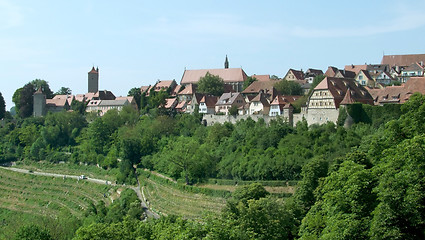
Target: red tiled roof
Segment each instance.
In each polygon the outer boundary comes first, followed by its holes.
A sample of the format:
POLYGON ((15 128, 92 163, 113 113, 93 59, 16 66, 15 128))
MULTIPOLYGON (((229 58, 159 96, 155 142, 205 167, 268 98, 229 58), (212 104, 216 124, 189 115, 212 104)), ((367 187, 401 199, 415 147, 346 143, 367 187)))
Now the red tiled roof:
POLYGON ((200 100, 200 103, 205 103, 207 107, 214 107, 218 100, 218 97, 214 96, 206 95, 200 100))
POLYGON ((425 94, 425 77, 411 77, 408 81, 401 86, 389 86, 385 88, 381 89, 368 89, 373 98, 376 104, 393 103, 403 103, 407 101, 410 97, 410 96, 416 92, 423 94, 425 94))
POLYGON ((149 88, 150 90, 151 85, 147 85, 149 86, 142 86, 140 89, 142 94, 148 92, 149 88))
POLYGON ((257 79, 259 81, 270 81, 271 79, 270 80, 270 75, 257 75, 255 74, 250 77, 257 79))
POLYGON ((193 84, 190 84, 186 85, 186 87, 177 94, 179 95, 193 95, 194 92, 195 94, 195 86, 193 84))
POLYGON ((395 66, 408 66, 416 62, 421 62, 425 63, 425 54, 409 54, 407 55, 384 55, 382 59, 381 64, 388 64, 390 67, 391 68, 395 66))
POLYGON ((94 67, 94 65, 89 73, 98 73, 98 72, 94 67))
POLYGON ((65 98, 59 98, 55 99, 46 99, 46 105, 54 106, 59 107, 66 107, 64 106, 69 105, 67 99, 65 98))
POLYGON ((155 86, 155 90, 158 91, 162 89, 167 89, 171 87, 175 84, 176 84, 175 80, 160 80, 162 81, 158 81, 155 86))
POLYGON ((321 81, 313 90, 323 90, 328 89, 332 95, 334 99, 336 108, 338 108, 341 101, 342 101, 346 94, 348 88, 351 92, 351 97, 354 101, 373 105, 373 101, 372 97, 366 89, 362 86, 357 83, 354 79, 342 78, 335 78, 327 77, 321 81))
POLYGON ((173 107, 175 107, 175 105, 177 101, 177 99, 175 98, 168 98, 167 100, 166 98, 166 103, 164 107, 164 108, 169 109, 173 107))
POLYGON ((367 65, 365 64, 363 65, 346 65, 344 69, 344 70, 349 71, 355 72, 357 74, 362 70, 367 70, 367 65))
POLYGON ((241 92, 244 94, 256 94, 260 92, 262 89, 265 93, 270 92, 272 92, 275 84, 279 81, 277 80, 271 80, 269 81, 255 81, 248 86, 244 91, 241 92))
POLYGON ((224 83, 231 82, 243 82, 247 77, 246 73, 241 69, 243 68, 230 68, 226 69, 211 69, 189 70, 185 70, 183 75, 182 77, 181 84, 188 84, 192 83, 196 84, 199 80, 200 78, 205 76, 208 72, 213 75, 218 76, 223 79, 224 83))
POLYGON ((334 77, 337 72, 338 72, 338 68, 331 66, 330 65, 325 73, 325 76, 330 77, 334 77))
POLYGON ((355 100, 352 98, 351 91, 350 89, 347 89, 346 93, 343 99, 340 103, 340 105, 346 105, 355 103, 355 100))

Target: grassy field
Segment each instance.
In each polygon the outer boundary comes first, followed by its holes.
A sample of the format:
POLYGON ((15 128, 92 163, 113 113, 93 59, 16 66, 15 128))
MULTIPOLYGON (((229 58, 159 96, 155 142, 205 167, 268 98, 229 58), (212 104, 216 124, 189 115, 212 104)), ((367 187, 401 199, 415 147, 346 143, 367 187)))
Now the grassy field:
POLYGON ((109 198, 105 197, 114 192, 114 187, 81 181, 77 182, 76 180, 50 177, 38 176, 13 172, 8 170, 0 169, 0 208, 36 215, 45 216, 58 216, 61 211, 65 210, 75 216, 80 217, 90 202, 95 203, 99 201, 104 201, 108 204, 110 202, 109 198))
POLYGON ((78 165, 70 163, 61 163, 57 164, 46 162, 35 162, 31 161, 30 163, 21 162, 17 162, 17 165, 13 167, 26 169, 36 171, 40 171, 50 173, 59 173, 69 175, 85 175, 91 178, 96 178, 103 179, 111 181, 116 181, 116 175, 119 169, 105 170, 96 166, 90 165, 78 165))
POLYGON ((198 219, 207 213, 218 214, 225 205, 226 201, 224 198, 208 196, 199 193, 197 194, 183 191, 164 184, 160 184, 149 178, 141 178, 141 181, 144 185, 144 192, 145 196, 151 204, 150 207, 154 210, 164 215, 177 215, 182 216, 185 218, 198 219))

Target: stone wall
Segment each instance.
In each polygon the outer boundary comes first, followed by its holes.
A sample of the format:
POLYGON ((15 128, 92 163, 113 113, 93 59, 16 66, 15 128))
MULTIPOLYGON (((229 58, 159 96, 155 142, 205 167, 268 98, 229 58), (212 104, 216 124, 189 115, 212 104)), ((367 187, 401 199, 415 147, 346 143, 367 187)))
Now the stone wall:
MULTIPOLYGON (((339 115, 339 109, 308 109, 310 110, 303 109, 302 113, 297 113, 292 115, 293 119, 291 120, 288 115, 281 115, 280 117, 284 119, 292 125, 295 126, 298 121, 302 121, 304 117, 307 121, 308 125, 317 124, 323 124, 329 121, 336 123, 339 115)), ((236 116, 224 115, 204 114, 203 120, 208 127, 216 123, 224 124, 222 123, 229 122, 234 124, 238 121, 243 120, 250 118, 257 122, 261 117, 267 124, 273 119, 275 119, 279 116, 260 115, 238 115, 236 116)))
MULTIPOLYGON (((220 115, 206 114, 203 116, 203 120, 206 124, 208 126, 215 125, 213 124, 218 123, 222 124, 226 122, 230 122, 230 123, 234 124, 238 121, 243 120, 241 119, 245 120, 249 118, 253 119, 254 121, 258 121, 261 117, 268 124, 272 119, 276 119, 278 117, 274 116, 273 117, 266 115, 239 115, 235 116, 227 115, 220 115)), ((279 116, 287 121, 288 121, 288 117, 281 116, 279 116)))

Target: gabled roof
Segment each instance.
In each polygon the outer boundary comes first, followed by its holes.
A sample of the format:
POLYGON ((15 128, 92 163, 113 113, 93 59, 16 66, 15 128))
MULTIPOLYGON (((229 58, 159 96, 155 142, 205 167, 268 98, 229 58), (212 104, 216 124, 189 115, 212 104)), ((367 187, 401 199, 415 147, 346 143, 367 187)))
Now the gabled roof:
POLYGON ((270 81, 271 79, 270 80, 270 75, 257 75, 255 74, 250 77, 257 79, 259 81, 270 81))
POLYGON ((351 92, 351 97, 354 101, 373 105, 373 101, 372 97, 366 89, 362 86, 357 83, 354 79, 340 78, 335 78, 327 77, 321 81, 313 90, 328 90, 332 95, 334 99, 335 105, 338 108, 341 101, 342 101, 346 94, 348 88, 351 92))
POLYGON ((260 92, 256 97, 251 100, 251 103, 256 102, 261 102, 263 106, 270 106, 270 104, 266 97, 264 93, 260 92))
POLYGON ((346 65, 344 68, 344 70, 349 71, 355 72, 357 74, 362 70, 367 70, 367 66, 366 64, 362 65, 356 65, 350 64, 352 65, 346 65))
POLYGON ((356 74, 355 72, 346 70, 339 70, 339 71, 344 78, 355 78, 356 74))
POLYGON ((407 82, 400 86, 389 86, 385 88, 381 89, 370 89, 369 91, 373 98, 376 104, 395 103, 403 103, 407 101, 410 97, 410 96, 416 92, 423 94, 425 94, 425 77, 411 77, 407 82))
POLYGON ((361 70, 357 73, 356 77, 356 79, 358 75, 362 74, 369 80, 373 80, 373 79, 369 73, 369 72, 365 70, 361 70))
POLYGON ((287 102, 285 101, 281 95, 277 95, 279 96, 276 96, 274 100, 269 104, 272 105, 282 105, 282 106, 286 104, 287 102))
POLYGON ((68 103, 68 105, 71 105, 72 101, 75 99, 74 95, 56 95, 52 98, 55 99, 66 99, 68 103))
POLYGON ((337 73, 339 71, 338 68, 331 66, 330 65, 325 73, 325 76, 330 77, 334 77, 337 73))
POLYGON ((423 71, 424 69, 424 67, 419 64, 421 63, 416 62, 410 65, 406 68, 401 71, 423 71))
POLYGON ((317 76, 318 75, 323 75, 323 71, 322 70, 309 68, 306 72, 306 74, 312 74, 317 76))
POLYGON ((173 87, 173 85, 177 85, 176 81, 174 80, 162 80, 158 81, 155 85, 155 91, 160 91, 162 89, 167 89, 173 87))
POLYGON ((368 64, 366 70, 370 72, 378 72, 389 71, 390 69, 389 65, 387 64, 368 64))
POLYGON ((237 97, 241 95, 238 91, 237 93, 223 93, 222 95, 217 102, 216 105, 232 105, 236 99, 237 97))
POLYGON ((177 99, 175 98, 168 98, 167 100, 166 98, 166 103, 164 107, 164 108, 169 109, 175 107, 177 103, 177 99))
POLYGON ((151 86, 152 85, 147 85, 149 86, 143 86, 140 88, 141 92, 141 94, 146 93, 147 93, 151 86))
POLYGON ((405 55, 384 55, 382 59, 381 64, 388 64, 391 68, 395 66, 408 66, 416 62, 421 62, 425 63, 425 54, 409 54, 405 55))
POLYGON ((175 108, 179 110, 184 110, 182 109, 186 108, 187 104, 186 101, 182 101, 180 102, 179 102, 175 108))
MULTIPOLYGON (((113 100, 115 99, 115 95, 110 91, 106 90, 100 90, 94 94, 93 97, 94 98, 96 98, 100 100, 113 100)), ((89 96, 89 94, 86 94, 86 96, 89 96)))
POLYGON ((189 84, 191 83, 196 84, 199 80, 200 78, 205 76, 208 72, 213 75, 218 76, 223 79, 224 83, 233 82, 243 82, 247 77, 246 73, 244 72, 242 68, 230 68, 226 69, 209 69, 189 70, 185 70, 183 75, 182 77, 181 84, 189 84))
POLYGON ((203 96, 199 103, 206 103, 204 104, 208 107, 214 107, 216 104, 218 100, 218 97, 209 95, 204 95, 206 96, 203 96))
POLYGON ((171 96, 177 96, 177 95, 181 89, 183 87, 180 85, 176 85, 176 86, 171 92, 171 96))
POLYGON ((101 100, 99 104, 97 105, 102 106, 122 106, 130 104, 128 103, 130 102, 126 99, 123 99, 119 100, 101 100))
POLYGON ((180 95, 192 95, 194 94, 196 90, 195 91, 196 87, 192 84, 187 84, 189 85, 185 85, 187 86, 177 94, 180 95))
POLYGON ((352 91, 348 88, 345 95, 343 99, 340 103, 340 105, 346 105, 355 103, 355 101, 352 96, 351 92, 352 91))
POLYGON ((46 105, 49 107, 62 107, 69 106, 68 102, 66 98, 59 98, 55 99, 46 99, 46 105))
POLYGON ((275 84, 280 81, 276 80, 271 80, 269 81, 255 81, 248 86, 244 91, 241 92, 244 94, 257 94, 261 91, 264 91, 265 93, 270 92, 272 92, 275 84))
POLYGON ((293 69, 289 69, 287 75, 286 74, 285 79, 286 77, 290 72, 295 76, 296 80, 300 80, 299 81, 306 79, 305 78, 303 71, 293 69))

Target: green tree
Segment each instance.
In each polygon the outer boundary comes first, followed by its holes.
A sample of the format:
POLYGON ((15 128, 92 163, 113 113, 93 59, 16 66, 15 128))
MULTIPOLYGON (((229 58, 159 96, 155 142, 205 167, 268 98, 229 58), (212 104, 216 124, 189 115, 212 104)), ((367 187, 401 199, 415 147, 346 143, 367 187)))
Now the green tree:
POLYGON ((1 93, 0 91, 0 120, 4 118, 5 117, 6 109, 4 98, 1 93))
POLYGON ((237 106, 233 106, 228 110, 230 115, 234 116, 238 115, 238 110, 237 106))
POLYGON ((285 95, 303 95, 302 92, 302 88, 300 84, 296 82, 292 81, 282 80, 278 82, 273 86, 282 94, 285 95))
POLYGON ((142 106, 141 107, 142 103, 141 100, 142 98, 141 89, 137 87, 133 87, 135 88, 130 89, 127 95, 129 96, 133 96, 136 103, 137 103, 138 107, 139 111, 140 110, 142 106))
POLYGON ((71 103, 71 109, 74 111, 79 113, 80 114, 85 114, 86 106, 87 106, 85 102, 79 101, 74 99, 71 103))
POLYGON ((17 111, 19 116, 22 118, 26 118, 32 116, 33 112, 33 94, 35 93, 34 86, 33 84, 29 83, 22 88, 16 91, 20 90, 19 91, 19 93, 15 92, 16 95, 17 93, 17 97, 13 100, 17 100, 19 102, 15 102, 15 106, 19 107, 18 108, 17 111))
POLYGON ((198 86, 197 91, 201 93, 214 95, 215 96, 220 96, 223 94, 224 90, 224 81, 218 76, 213 75, 208 72, 207 72, 205 76, 200 78, 198 82, 198 86))
POLYGON ((252 77, 250 76, 244 81, 243 86, 243 90, 245 90, 248 86, 252 84, 253 82, 258 81, 255 77, 252 77))
POLYGON ((16 233, 15 239, 18 240, 53 240, 52 236, 50 235, 49 231, 46 230, 42 228, 37 225, 30 225, 28 226, 24 226, 19 229, 16 233))
POLYGON ((47 99, 50 99, 54 97, 54 95, 49 86, 48 82, 44 80, 40 79, 36 79, 30 82, 33 86, 33 88, 34 92, 41 88, 42 92, 45 94, 47 99))
POLYGON ((371 239, 425 239, 425 230, 425 165, 425 135, 420 135, 404 141, 395 148, 384 150, 380 164, 376 169, 376 174, 379 175, 379 184, 375 190, 378 196, 379 204, 373 212, 373 218, 371 222, 371 229, 370 233, 371 239))
POLYGON ((53 94, 56 95, 71 95, 72 92, 70 88, 66 87, 61 87, 58 91, 53 94))

